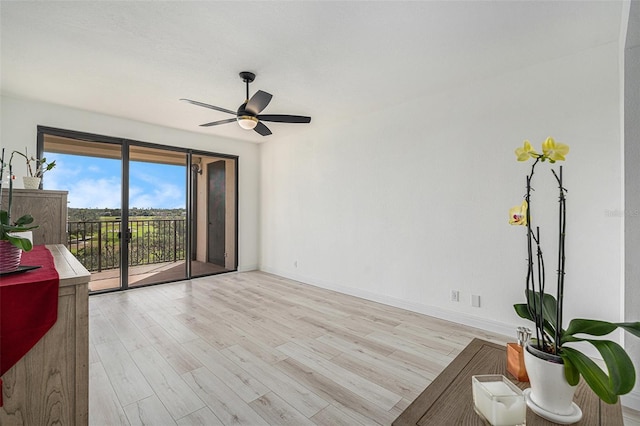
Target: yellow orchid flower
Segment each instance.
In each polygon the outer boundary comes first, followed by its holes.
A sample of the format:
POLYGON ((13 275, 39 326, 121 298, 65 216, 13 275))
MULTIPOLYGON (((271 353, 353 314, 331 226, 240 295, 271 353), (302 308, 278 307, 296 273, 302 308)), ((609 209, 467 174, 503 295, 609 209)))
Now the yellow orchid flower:
POLYGON ((521 205, 513 207, 509 210, 509 223, 512 225, 520 225, 527 226, 527 220, 526 216, 527 214, 528 204, 526 200, 524 200, 521 205))
POLYGON ((516 149, 515 153, 517 157, 517 161, 525 161, 532 157, 536 158, 540 155, 532 148, 531 143, 527 140, 525 140, 523 146, 516 149))
POLYGON ((566 156, 569 151, 569 146, 565 144, 555 142, 555 141, 552 137, 548 137, 542 144, 543 154, 544 158, 548 158, 551 163, 555 163, 557 161, 564 161, 566 156))

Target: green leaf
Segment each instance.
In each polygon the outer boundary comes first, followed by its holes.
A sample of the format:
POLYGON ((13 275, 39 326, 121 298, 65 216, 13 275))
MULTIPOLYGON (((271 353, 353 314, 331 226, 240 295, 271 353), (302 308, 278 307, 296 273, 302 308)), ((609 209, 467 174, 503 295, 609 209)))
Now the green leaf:
POLYGON ((6 236, 8 241, 15 246, 25 251, 30 251, 33 247, 31 242, 29 239, 25 238, 18 237, 12 236, 7 234, 6 236))
POLYGON ((27 225, 33 222, 35 220, 34 219, 30 214, 26 214, 17 219, 19 220, 15 221, 15 226, 22 226, 27 225))
MULTIPOLYGON (((560 355, 564 360, 567 359, 579 372, 593 391, 601 399, 607 403, 612 404, 616 403, 618 399, 617 395, 614 391, 607 375, 597 364, 585 355, 574 349, 567 347, 563 347, 560 355)), ((566 376, 566 368, 565 370, 565 378, 566 376)))
MULTIPOLYGON (((614 342, 606 340, 583 339, 573 338, 572 341, 585 341, 591 343, 600 353, 609 373, 608 378, 611 389, 616 395, 623 395, 630 392, 635 384, 635 369, 632 361, 623 348, 618 344, 614 342)), ((563 351, 567 348, 564 346, 563 351)))
POLYGON ((558 308, 556 298, 549 294, 545 293, 543 295, 543 312, 545 320, 549 321, 552 326, 555 330, 557 326, 556 319, 557 321, 557 312, 558 308))
POLYGON ((21 232, 30 230, 35 229, 39 227, 38 225, 28 226, 7 225, 2 224, 2 228, 7 232, 21 232))
POLYGON ((564 369, 566 381, 572 386, 576 386, 579 382, 580 377, 580 373, 572 362, 567 358, 563 358, 565 371, 564 369))
POLYGON ((622 328, 626 331, 640 338, 640 322, 636 322, 632 323, 627 322, 625 323, 615 323, 617 326, 622 328))
POLYGON ((0 210, 0 224, 5 225, 9 225, 9 219, 8 212, 5 210, 0 210))
MULTIPOLYGON (((524 319, 526 319, 536 323, 535 319, 534 319, 529 310, 526 303, 520 304, 513 304, 515 312, 516 310, 517 315, 524 319)), ((544 331, 550 336, 554 336, 555 330, 551 323, 545 320, 544 323, 544 331)))
POLYGON ((586 340, 597 348, 601 355, 608 369, 610 381, 614 392, 618 395, 623 395, 629 393, 633 388, 635 384, 635 370, 632 361, 623 348, 615 342, 606 340, 586 340))
POLYGON ((566 331, 565 335, 586 334, 594 336, 603 336, 609 334, 617 328, 617 325, 609 322, 596 320, 584 319, 573 319, 570 323, 566 331))
POLYGON ((529 304, 533 312, 534 308, 534 301, 536 307, 540 308, 542 305, 542 313, 544 320, 549 322, 554 331, 556 327, 557 306, 556 298, 551 295, 543 292, 542 303, 541 305, 540 300, 540 293, 529 290, 529 304))
POLYGON ((583 339, 575 337, 576 336, 566 334, 562 336, 561 341, 561 345, 566 343, 577 342, 583 341, 583 339))
POLYGON ((588 334, 594 336, 601 336, 609 334, 619 327, 632 334, 637 337, 640 337, 640 322, 611 323, 605 321, 585 319, 575 319, 570 322, 569 326, 564 335, 562 340, 563 342, 568 341, 569 335, 582 334, 588 334))
POLYGON ((523 304, 513 304, 515 312, 516 310, 517 315, 521 317, 522 318, 532 321, 534 321, 534 319, 531 315, 529 311, 528 307, 526 303, 521 303, 523 304))

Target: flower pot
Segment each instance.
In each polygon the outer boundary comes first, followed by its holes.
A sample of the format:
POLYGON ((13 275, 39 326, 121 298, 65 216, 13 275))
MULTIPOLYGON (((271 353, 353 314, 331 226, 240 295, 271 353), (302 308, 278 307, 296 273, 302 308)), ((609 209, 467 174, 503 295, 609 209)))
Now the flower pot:
POLYGON ((577 386, 570 386, 565 377, 563 361, 561 357, 538 350, 533 344, 527 343, 525 350, 525 364, 531 385, 530 391, 525 396, 529 407, 540 416, 559 423, 565 423, 563 419, 570 423, 577 422, 582 416, 582 412, 572 400, 577 386))
POLYGON ((18 269, 21 259, 22 249, 19 248, 7 241, 0 241, 0 273, 12 272, 18 269))
POLYGON ((41 178, 37 177, 24 176, 23 179, 23 184, 25 189, 38 189, 40 185, 41 178))

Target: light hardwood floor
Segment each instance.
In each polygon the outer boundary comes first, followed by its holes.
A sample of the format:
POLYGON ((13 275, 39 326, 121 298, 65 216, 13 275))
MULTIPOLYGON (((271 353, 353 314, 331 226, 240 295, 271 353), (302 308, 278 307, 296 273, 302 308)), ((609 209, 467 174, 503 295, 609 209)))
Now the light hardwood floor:
MULTIPOLYGON (((389 425, 475 336, 502 344, 509 338, 479 330, 303 284, 260 272, 247 272, 221 275, 109 294, 90 296, 90 389, 89 424, 94 425, 350 425, 389 425)), ((636 425, 636 413, 625 411, 625 424, 636 425)))

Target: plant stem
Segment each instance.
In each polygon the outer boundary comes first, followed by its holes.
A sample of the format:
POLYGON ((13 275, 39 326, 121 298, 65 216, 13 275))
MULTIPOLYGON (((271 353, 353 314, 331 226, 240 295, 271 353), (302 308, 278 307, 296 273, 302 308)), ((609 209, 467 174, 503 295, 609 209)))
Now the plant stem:
POLYGON ((535 324, 536 330, 537 348, 545 352, 559 354, 561 346, 563 315, 564 281, 565 275, 566 197, 566 190, 563 185, 563 169, 560 165, 559 176, 553 169, 551 170, 558 183, 559 189, 559 214, 558 219, 559 231, 556 308, 555 317, 546 319, 550 322, 555 322, 553 333, 545 333, 544 302, 546 278, 544 260, 541 245, 541 239, 539 226, 533 232, 531 222, 531 184, 536 167, 541 157, 537 157, 532 165, 530 174, 526 178, 526 192, 527 209, 526 213, 527 229, 528 265, 526 281, 526 296, 529 313, 535 324), (536 245, 537 270, 534 270, 533 257, 533 245, 534 241, 536 245))
POLYGON ((556 347, 559 348, 560 344, 563 316, 564 276, 565 278, 565 247, 566 225, 566 203, 565 190, 563 186, 563 169, 560 165, 559 177, 552 169, 552 171, 559 185, 559 235, 558 252, 557 303, 555 341, 556 347))
MULTIPOLYGON (((10 226, 11 222, 12 202, 13 180, 12 162, 14 153, 17 151, 13 151, 10 157, 9 164, 9 195, 7 213, 7 222, 10 226)), ((21 153, 18 154, 22 155, 21 153)))
POLYGON ((9 194, 7 212, 7 224, 11 225, 12 200, 13 183, 13 179, 12 166, 10 162, 9 164, 9 194))
POLYGON ((25 154, 22 153, 18 151, 13 151, 11 156, 10 163, 10 165, 14 154, 17 154, 25 158, 29 176, 33 177, 33 174, 30 162, 31 161, 28 156, 28 152, 26 148, 25 149, 25 154))
MULTIPOLYGON (((535 171, 535 167, 539 161, 537 157, 531 168, 531 172, 526 178, 526 185, 527 191, 526 195, 527 207, 526 215, 527 223, 528 268, 527 272, 526 293, 527 305, 531 315, 535 319, 536 337, 538 348, 542 350, 544 346, 544 320, 542 312, 542 298, 540 297, 542 293, 541 289, 538 290, 538 297, 536 297, 536 283, 533 260, 533 239, 538 247, 537 254, 539 262, 540 263, 541 252, 539 242, 539 234, 537 239, 531 228, 531 184, 535 171), (533 301, 531 301, 531 293, 533 296, 533 301)), ((539 263, 538 280, 540 285, 540 265, 539 263)))
POLYGON ((5 148, 2 148, 1 154, 0 165, 0 208, 2 204, 2 184, 4 179, 4 175, 5 169, 4 171, 5 165, 4 161, 5 155, 5 148))
POLYGON ((542 340, 541 338, 542 350, 545 346, 545 341, 543 309, 543 298, 542 296, 544 292, 544 276, 542 272, 543 268, 542 263, 543 265, 542 253, 540 245, 540 231, 539 227, 536 227, 536 234, 534 239, 536 243, 537 272, 539 292, 539 298, 535 299, 540 302, 538 307, 537 307, 535 319, 536 319, 536 328, 540 328, 542 340))
POLYGON ((538 322, 537 327, 540 327, 542 339, 542 347, 544 351, 548 343, 551 344, 550 337, 544 332, 544 298, 546 283, 546 277, 543 254, 540 242, 541 241, 540 232, 540 228, 536 226, 536 236, 535 240, 537 247, 538 272, 539 292, 539 296, 540 304, 538 314, 536 318, 538 322))

